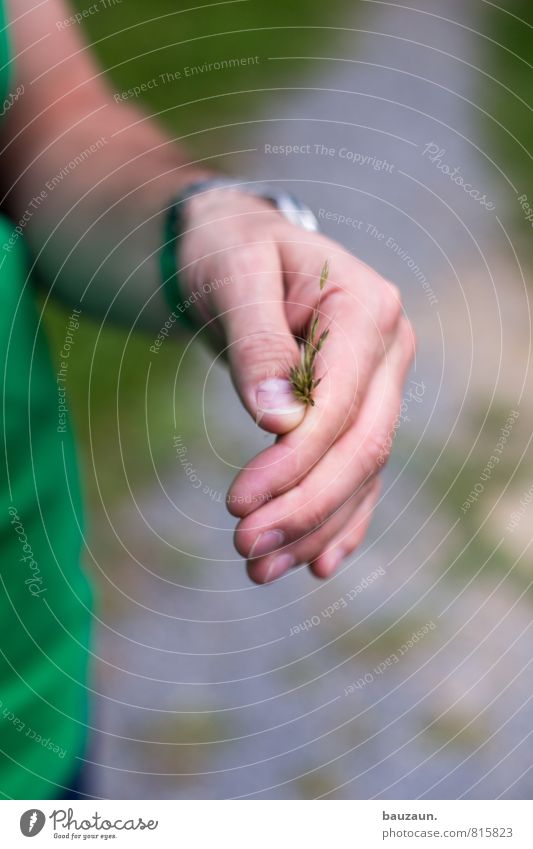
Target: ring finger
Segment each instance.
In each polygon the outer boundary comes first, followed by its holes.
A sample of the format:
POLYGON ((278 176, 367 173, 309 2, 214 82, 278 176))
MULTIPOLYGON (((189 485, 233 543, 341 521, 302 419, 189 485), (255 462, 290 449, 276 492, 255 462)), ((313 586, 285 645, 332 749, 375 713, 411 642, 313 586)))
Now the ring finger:
POLYGON ((330 543, 334 539, 342 539, 348 532, 347 527, 351 526, 360 506, 367 501, 369 494, 376 489, 376 481, 373 479, 368 481, 341 506, 319 528, 286 546, 281 547, 270 554, 248 560, 248 573, 251 579, 258 583, 266 583, 279 577, 290 569, 296 566, 317 561, 331 549, 330 543))

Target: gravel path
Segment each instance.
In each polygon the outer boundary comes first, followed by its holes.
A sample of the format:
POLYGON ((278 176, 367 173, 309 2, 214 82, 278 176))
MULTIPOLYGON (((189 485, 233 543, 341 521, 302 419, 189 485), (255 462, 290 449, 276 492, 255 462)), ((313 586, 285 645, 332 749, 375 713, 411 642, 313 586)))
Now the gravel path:
POLYGON ((189 459, 201 484, 195 489, 171 447, 159 485, 137 495, 143 521, 127 505, 112 520, 138 562, 126 555, 113 565, 117 610, 110 605, 98 634, 97 663, 93 782, 102 796, 140 798, 414 798, 530 798, 533 790, 528 738, 533 728, 530 571, 522 553, 531 538, 527 513, 512 535, 505 527, 529 481, 525 462, 507 492, 502 493, 528 441, 527 361, 529 321, 523 286, 504 223, 515 200, 514 190, 489 157, 477 124, 481 89, 492 84, 475 67, 487 67, 484 38, 475 33, 477 4, 429 0, 421 13, 387 3, 367 3, 356 32, 345 31, 305 77, 297 75, 301 59, 276 57, 302 82, 300 89, 283 92, 241 146, 255 148, 240 165, 244 172, 289 182, 323 219, 324 230, 400 285, 419 337, 419 355, 410 386, 422 387, 399 430, 383 497, 367 542, 330 582, 321 585, 300 569, 269 588, 250 585, 231 545, 233 523, 222 500, 234 470, 270 439, 244 419, 225 374, 200 356, 196 367, 206 380, 205 397, 189 397, 198 415, 198 434, 185 440, 189 459), (497 474, 481 478, 512 409, 521 412, 502 448, 497 474), (459 507, 482 479, 484 491, 466 514, 459 507), (301 152, 282 156, 265 145, 299 145, 301 152), (478 194, 475 198, 449 176, 454 168, 478 194))

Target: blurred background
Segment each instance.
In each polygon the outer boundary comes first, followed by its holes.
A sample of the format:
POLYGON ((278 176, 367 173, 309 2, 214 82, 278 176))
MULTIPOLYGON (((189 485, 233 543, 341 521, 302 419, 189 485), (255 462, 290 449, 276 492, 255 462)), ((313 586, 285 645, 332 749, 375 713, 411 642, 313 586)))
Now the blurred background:
MULTIPOLYGON (((93 795, 120 798, 531 798, 533 709, 531 553, 533 475, 529 452, 532 428, 530 292, 533 194, 532 5, 525 0, 500 5, 483 0, 413 0, 411 5, 375 0, 196 2, 191 10, 173 0, 110 0, 86 19, 86 33, 116 93, 157 78, 158 84, 134 99, 192 151, 229 173, 277 182, 301 196, 320 218, 324 231, 399 285, 420 342, 378 510, 366 544, 325 584, 301 568, 269 587, 252 586, 232 546, 233 521, 225 510, 224 495, 237 469, 271 440, 241 411, 226 374, 199 345, 166 343, 154 356, 150 338, 82 321, 69 376, 70 398, 81 437, 91 520, 85 561, 98 583, 100 604, 95 626, 91 769, 93 795), (309 151, 286 155, 272 151, 272 146, 309 145, 309 151)), ((65 313, 50 307, 47 326, 60 342, 64 335, 65 313)))

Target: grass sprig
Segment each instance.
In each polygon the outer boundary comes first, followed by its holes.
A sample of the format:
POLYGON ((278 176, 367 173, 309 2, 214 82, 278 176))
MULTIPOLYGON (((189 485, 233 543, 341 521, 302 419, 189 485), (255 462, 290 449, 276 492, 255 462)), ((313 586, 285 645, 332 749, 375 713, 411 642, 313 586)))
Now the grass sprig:
POLYGON ((319 282, 320 294, 318 302, 313 311, 308 330, 300 344, 300 364, 290 367, 289 377, 295 397, 303 403, 310 406, 314 406, 313 392, 322 380, 315 377, 315 358, 323 346, 329 334, 329 326, 318 334, 318 328, 320 317, 320 307, 323 291, 329 277, 329 264, 327 259, 322 268, 319 282))

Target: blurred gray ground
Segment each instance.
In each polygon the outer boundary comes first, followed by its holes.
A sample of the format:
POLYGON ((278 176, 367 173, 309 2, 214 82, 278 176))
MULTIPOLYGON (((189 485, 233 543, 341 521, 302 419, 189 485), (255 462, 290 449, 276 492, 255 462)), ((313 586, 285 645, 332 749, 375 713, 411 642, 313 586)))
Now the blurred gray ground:
MULTIPOLYGON (((417 329, 419 348, 412 379, 425 386, 421 403, 409 403, 409 419, 400 428, 383 495, 367 542, 327 584, 298 569, 268 588, 251 586, 232 546, 232 523, 222 500, 236 469, 271 440, 244 417, 225 373, 197 353, 201 391, 187 397, 201 424, 186 450, 203 486, 194 489, 176 458, 170 433, 168 461, 149 491, 141 491, 110 518, 125 547, 121 561, 109 565, 104 586, 121 600, 115 613, 109 607, 97 633, 92 780, 95 796, 126 798, 415 798, 530 798, 533 790, 529 737, 533 728, 531 656, 530 517, 527 513, 513 534, 505 528, 530 480, 525 460, 507 486, 529 438, 529 312, 523 281, 506 222, 516 198, 501 163, 490 162, 478 125, 479 91, 490 82, 477 68, 485 68, 483 18, 473 14, 478 4, 425 0, 422 13, 386 3, 370 3, 356 30, 340 33, 335 58, 319 57, 299 90, 284 90, 263 120, 239 131, 238 146, 256 148, 234 168, 253 177, 283 181, 315 209, 359 219, 358 229, 323 218, 324 231, 402 287, 407 313, 417 329), (511 409, 521 411, 494 477, 468 515, 459 508, 481 476, 511 409), (496 206, 490 211, 469 195, 422 153, 428 143, 445 150, 440 158, 496 206), (378 568, 385 573, 330 617, 321 613, 378 568), (287 156, 265 152, 265 145, 310 145, 311 153, 287 156), (378 168, 340 156, 342 149, 389 163, 378 168), (399 655, 413 633, 430 622, 435 626, 399 655), (290 636, 293 625, 318 618, 318 624, 290 636), (430 298, 413 265, 424 275, 435 296, 430 298), (314 144, 335 150, 333 156, 315 152, 314 144), (365 684, 344 693, 359 678, 365 684), (460 482, 449 488, 457 468, 460 482)), ((291 73, 299 59, 277 57, 291 73)))

